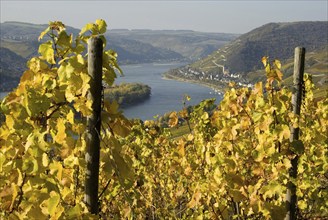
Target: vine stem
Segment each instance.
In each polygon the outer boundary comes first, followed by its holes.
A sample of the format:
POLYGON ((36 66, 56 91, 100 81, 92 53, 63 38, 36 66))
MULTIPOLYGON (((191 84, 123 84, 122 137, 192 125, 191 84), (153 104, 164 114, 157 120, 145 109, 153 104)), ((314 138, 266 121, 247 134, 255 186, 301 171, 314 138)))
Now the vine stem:
POLYGON ((109 179, 106 185, 103 189, 101 193, 99 194, 98 199, 99 200, 109 186, 110 182, 111 184, 111 179, 109 179))
POLYGON ((23 187, 25 183, 27 176, 25 172, 23 175, 23 178, 22 183, 19 187, 19 191, 18 193, 19 197, 17 203, 16 203, 14 207, 13 205, 12 211, 11 209, 9 213, 13 213, 14 210, 17 210, 21 203, 23 199, 23 187))

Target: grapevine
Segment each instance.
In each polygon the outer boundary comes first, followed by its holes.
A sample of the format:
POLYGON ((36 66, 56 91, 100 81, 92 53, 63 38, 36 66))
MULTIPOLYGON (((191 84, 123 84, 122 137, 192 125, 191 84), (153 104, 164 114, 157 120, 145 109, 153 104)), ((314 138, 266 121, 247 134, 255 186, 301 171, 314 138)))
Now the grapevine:
MULTIPOLYGON (((291 166, 289 149, 299 156, 298 177, 294 180, 297 190, 299 219, 327 218, 328 156, 327 142, 328 106, 327 97, 319 101, 313 99, 313 86, 310 75, 306 75, 304 81, 305 94, 300 117, 291 112, 291 90, 283 85, 283 76, 280 63, 277 59, 271 63, 266 56, 262 59, 267 77, 267 83, 259 82, 252 88, 239 88, 232 86, 226 91, 222 101, 217 106, 213 99, 203 101, 196 106, 186 109, 185 102, 191 98, 185 97, 183 110, 169 114, 169 127, 179 127, 182 121, 188 124, 188 134, 173 138, 169 128, 162 127, 159 121, 128 120, 124 117, 117 103, 104 100, 102 114, 101 146, 99 184, 99 215, 91 215, 83 201, 85 166, 85 118, 92 110, 90 101, 85 97, 89 90, 87 67, 86 41, 91 37, 100 36, 106 45, 105 33, 107 25, 103 20, 87 24, 75 38, 66 32, 65 25, 60 22, 50 22, 49 26, 40 36, 41 43, 38 56, 28 60, 28 68, 24 73, 17 88, 8 95, 0 105, 5 119, 0 129, 0 218, 9 219, 197 219, 283 219, 286 212, 285 198, 289 177, 288 170, 291 166), (290 126, 301 128, 300 140, 296 143, 290 143, 290 126)), ((120 69, 117 63, 117 54, 111 50, 103 53, 103 86, 111 86, 120 69)))

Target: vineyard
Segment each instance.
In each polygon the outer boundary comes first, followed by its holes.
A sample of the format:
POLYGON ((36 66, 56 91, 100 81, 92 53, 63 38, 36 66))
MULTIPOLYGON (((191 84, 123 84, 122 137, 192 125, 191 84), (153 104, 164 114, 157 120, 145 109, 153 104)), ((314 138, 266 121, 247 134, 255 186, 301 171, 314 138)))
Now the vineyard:
MULTIPOLYGON (((203 101, 196 106, 171 113, 168 124, 170 128, 161 127, 159 121, 128 120, 122 114, 117 103, 102 100, 100 130, 96 133, 100 142, 99 165, 99 190, 95 192, 97 210, 92 209, 85 198, 89 196, 85 181, 89 175, 87 167, 91 160, 86 151, 94 146, 89 145, 87 120, 93 113, 93 103, 89 96, 91 77, 88 73, 88 56, 86 52, 88 39, 98 37, 106 45, 105 33, 107 26, 102 19, 84 26, 77 37, 67 33, 62 22, 50 22, 48 27, 40 36, 39 56, 28 60, 28 70, 24 72, 19 84, 2 102, 1 109, 5 116, 5 120, 0 129, 0 219, 279 219, 283 219, 292 210, 291 219, 328 219, 328 150, 327 146, 328 98, 314 101, 313 94, 314 86, 311 81, 311 75, 304 74, 301 115, 293 113, 292 97, 294 90, 284 85, 279 60, 270 61, 266 56, 262 59, 267 77, 267 83, 258 82, 253 88, 237 88, 232 82, 219 105, 215 105, 212 99, 203 101), (296 187, 296 210, 290 209, 286 197, 291 185, 296 187), (182 124, 188 124, 188 134, 172 138, 171 130, 182 124), (293 177, 290 172, 297 157, 297 176, 293 177), (292 131, 299 129, 299 138, 291 141, 292 131)), ((117 63, 117 54, 111 50, 102 52, 102 89, 112 86, 120 69, 117 63)), ((189 96, 183 102, 188 103, 189 96)))

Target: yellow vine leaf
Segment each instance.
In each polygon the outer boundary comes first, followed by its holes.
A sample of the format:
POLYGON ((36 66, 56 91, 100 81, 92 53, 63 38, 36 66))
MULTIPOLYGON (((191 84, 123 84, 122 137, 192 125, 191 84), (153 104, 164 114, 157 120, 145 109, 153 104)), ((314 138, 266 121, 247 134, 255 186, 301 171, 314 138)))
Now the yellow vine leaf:
POLYGON ((71 124, 73 125, 74 123, 74 112, 71 110, 70 110, 66 117, 67 121, 71 124))
POLYGON ((263 57, 262 58, 262 62, 265 68, 267 66, 268 62, 268 58, 269 57, 265 56, 263 57))
POLYGON ((108 86, 112 86, 116 77, 117 77, 115 71, 111 68, 109 69, 104 69, 103 72, 103 76, 102 76, 104 81, 106 82, 108 86))
POLYGON ((82 207, 81 208, 80 204, 76 204, 73 208, 71 208, 67 211, 67 215, 68 219, 80 219, 77 217, 81 217, 82 207))
POLYGON ((6 118, 6 121, 5 122, 8 128, 10 129, 14 129, 16 126, 16 124, 14 118, 10 115, 9 114, 6 118))
POLYGON ((276 59, 273 61, 278 70, 282 69, 281 68, 281 62, 278 60, 276 59))
POLYGON ((187 205, 188 208, 193 208, 197 206, 198 205, 202 195, 201 192, 197 191, 193 194, 193 195, 190 201, 187 205))
POLYGON ((6 162, 6 157, 1 151, 0 153, 0 172, 3 172, 3 168, 5 160, 6 162))
POLYGON ((38 51, 41 55, 41 57, 49 63, 51 64, 55 64, 54 56, 54 51, 53 46, 51 41, 48 41, 44 43, 39 46, 39 50, 38 51))
POLYGON ((17 175, 17 179, 16 184, 20 186, 21 186, 23 182, 23 178, 22 173, 20 169, 16 169, 17 175))
POLYGON ((91 33, 94 34, 96 30, 95 27, 96 26, 92 23, 89 23, 85 25, 81 30, 79 34, 79 35, 83 35, 85 32, 89 31, 93 32, 91 33))
POLYGON ((57 175, 56 176, 59 181, 63 180, 62 179, 63 169, 63 167, 61 163, 57 161, 53 161, 49 166, 50 172, 50 174, 54 175, 56 173, 57 175))
POLYGON ((263 95, 263 87, 262 82, 259 82, 255 84, 253 90, 252 89, 253 94, 261 96, 263 95))
POLYGON ((81 97, 79 98, 75 100, 74 99, 74 103, 73 105, 76 109, 78 111, 82 113, 84 115, 82 116, 87 116, 91 114, 92 112, 92 101, 88 99, 85 97, 81 97))
POLYGON ((181 138, 178 143, 177 149, 178 153, 180 156, 180 157, 184 157, 185 155, 185 140, 184 142, 181 138))
POLYGON ((228 85, 230 87, 235 87, 236 83, 234 82, 229 82, 228 85))
POLYGON ((277 126, 276 130, 277 129, 279 141, 282 142, 284 140, 286 140, 290 138, 290 134, 291 135, 289 126, 285 125, 277 125, 277 126))
POLYGON ((118 105, 117 101, 114 100, 113 102, 110 102, 106 100, 105 99, 104 106, 106 110, 109 114, 110 115, 117 115, 119 112, 119 103, 118 105))
POLYGON ((65 127, 66 120, 62 118, 58 118, 56 128, 57 126, 57 133, 55 137, 54 138, 54 139, 57 143, 62 144, 65 142, 67 136, 66 131, 66 125, 65 127))
POLYGON ((54 22, 49 22, 49 25, 50 29, 55 30, 59 32, 63 32, 61 31, 65 30, 65 25, 60 21, 52 21, 54 22))
POLYGON ((65 48, 66 47, 71 47, 73 37, 72 35, 68 35, 65 31, 62 31, 58 36, 58 40, 57 42, 58 46, 65 48))
POLYGON ((47 216, 44 214, 39 206, 34 206, 28 211, 27 216, 28 218, 33 219, 47 219, 47 216))
MULTIPOLYGON (((43 61, 39 59, 41 58, 33 57, 35 58, 30 59, 27 63, 28 68, 35 73, 39 72, 40 70, 44 70, 48 69, 48 65, 43 61)), ((27 77, 27 79, 32 80, 34 78, 34 74, 30 73, 29 73, 30 75, 24 77, 27 77)))
POLYGON ((50 192, 50 197, 48 201, 48 211, 50 216, 52 216, 56 213, 55 212, 60 200, 60 196, 54 191, 50 192))
POLYGON ((268 63, 265 68, 265 71, 267 75, 267 77, 271 77, 272 76, 271 67, 269 63, 268 63))
POLYGON ((130 122, 124 118, 122 117, 117 117, 119 118, 115 118, 110 124, 111 129, 112 129, 115 134, 120 136, 122 137, 126 137, 130 132, 130 122))
POLYGON ((42 32, 41 32, 38 38, 39 42, 44 36, 45 35, 52 29, 49 27, 48 27, 42 32))
POLYGON ((66 83, 68 78, 70 78, 71 74, 73 74, 75 69, 74 68, 73 66, 65 62, 63 63, 62 63, 60 67, 59 67, 57 71, 59 78, 60 82, 65 83, 66 83))
POLYGON ((265 199, 275 197, 273 196, 278 195, 282 193, 284 189, 283 189, 282 185, 281 185, 276 182, 270 182, 269 184, 263 187, 261 187, 263 188, 259 191, 263 193, 263 198, 265 199))
POLYGON ((116 141, 112 143, 116 143, 116 148, 111 152, 113 152, 112 157, 113 155, 114 162, 116 167, 115 172, 116 170, 117 174, 121 180, 120 183, 124 185, 123 186, 127 187, 131 187, 134 181, 135 177, 135 175, 129 162, 125 160, 117 150, 119 143, 117 143, 116 141))
POLYGON ((45 168, 46 167, 48 166, 50 161, 47 154, 45 153, 43 153, 42 158, 42 164, 45 168))
POLYGON ((13 183, 12 182, 11 187, 12 198, 10 206, 10 210, 12 210, 14 206, 16 198, 17 198, 19 190, 19 186, 16 184, 13 183))
POLYGON ((95 22, 95 23, 97 26, 97 27, 99 34, 102 34, 106 32, 107 25, 105 21, 102 19, 97 19, 95 22))
POLYGON ((177 111, 176 113, 175 111, 171 113, 169 117, 169 121, 168 123, 170 127, 175 127, 178 123, 178 118, 177 111))
POLYGON ((298 208, 301 208, 299 209, 304 210, 308 208, 307 203, 307 202, 303 200, 299 200, 298 203, 298 208))
POLYGON ((283 77, 283 73, 279 70, 281 69, 277 69, 275 70, 277 78, 278 81, 282 81, 283 77))
POLYGON ((242 193, 240 190, 235 189, 231 189, 230 191, 229 189, 229 192, 232 196, 235 202, 240 202, 246 198, 242 193))
MULTIPOLYGON (((29 174, 33 174, 37 173, 38 169, 39 171, 38 161, 32 157, 33 158, 25 158, 23 161, 22 167, 22 171, 23 171, 29 174)), ((33 150, 31 147, 30 150, 31 148, 33 152, 33 150)))

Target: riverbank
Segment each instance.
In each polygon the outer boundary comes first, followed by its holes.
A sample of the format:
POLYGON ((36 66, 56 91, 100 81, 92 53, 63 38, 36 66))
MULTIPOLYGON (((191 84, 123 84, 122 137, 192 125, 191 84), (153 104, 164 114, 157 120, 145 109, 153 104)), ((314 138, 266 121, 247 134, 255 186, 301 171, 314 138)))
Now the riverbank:
POLYGON ((212 89, 217 93, 220 95, 222 95, 224 94, 226 89, 228 86, 229 85, 223 85, 225 84, 220 85, 216 85, 204 82, 198 81, 200 80, 195 80, 183 78, 178 77, 174 75, 168 74, 170 73, 166 73, 162 75, 162 79, 168 80, 172 80, 176 81, 189 83, 198 85, 207 87, 208 88, 212 89))

